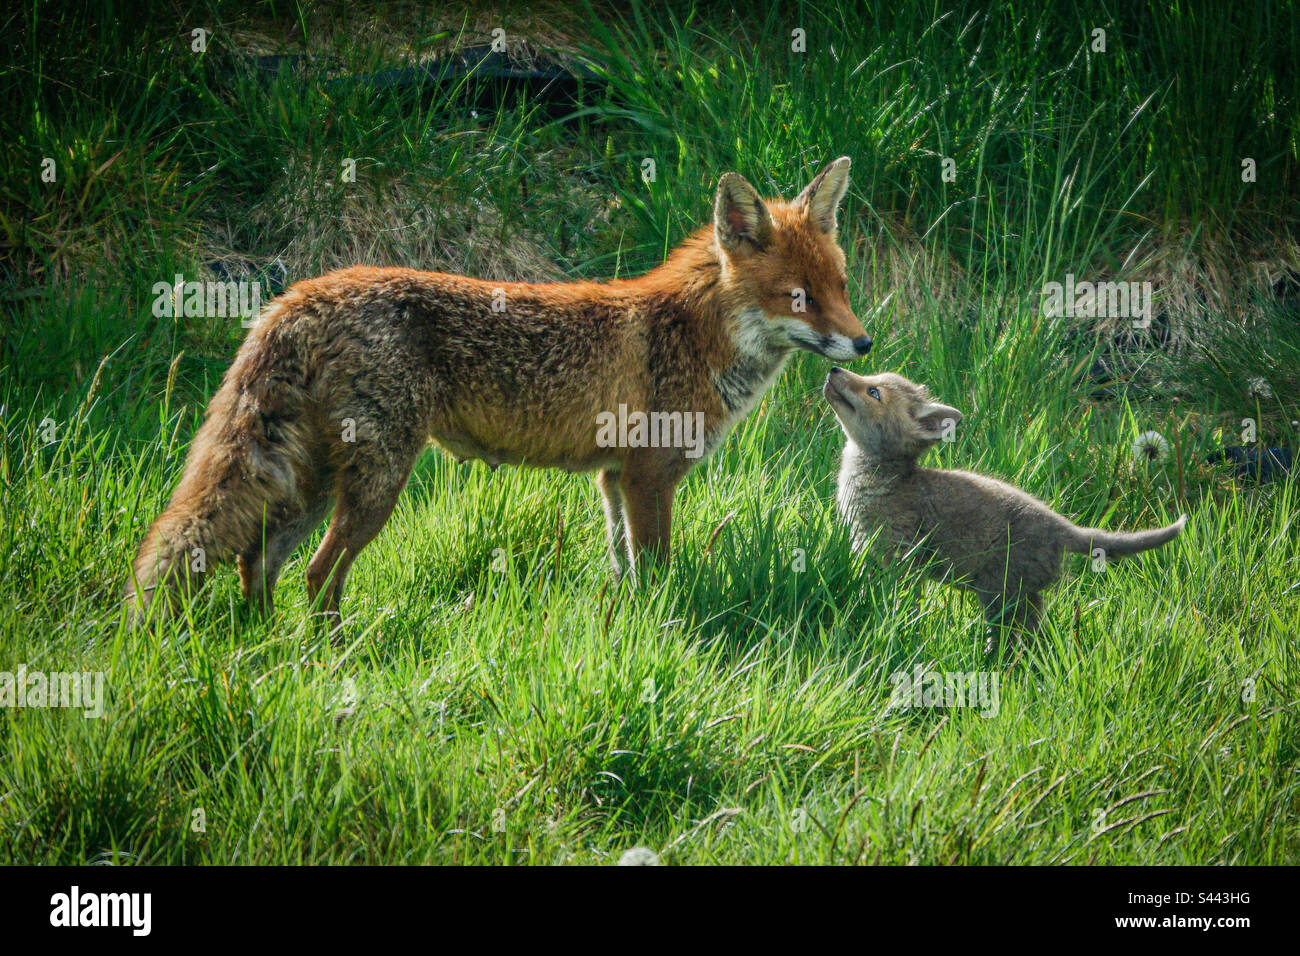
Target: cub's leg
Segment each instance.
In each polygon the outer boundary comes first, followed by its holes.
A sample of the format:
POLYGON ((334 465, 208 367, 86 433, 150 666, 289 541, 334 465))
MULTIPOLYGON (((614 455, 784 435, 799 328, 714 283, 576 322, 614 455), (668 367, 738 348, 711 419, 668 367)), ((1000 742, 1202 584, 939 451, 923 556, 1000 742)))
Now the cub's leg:
POLYGON ((1040 626, 1043 601, 1042 593, 1029 591, 1012 593, 1007 593, 999 589, 977 588, 976 593, 984 609, 987 623, 985 652, 992 655, 998 651, 1004 630, 1010 628, 1015 638, 1034 638, 1040 626))

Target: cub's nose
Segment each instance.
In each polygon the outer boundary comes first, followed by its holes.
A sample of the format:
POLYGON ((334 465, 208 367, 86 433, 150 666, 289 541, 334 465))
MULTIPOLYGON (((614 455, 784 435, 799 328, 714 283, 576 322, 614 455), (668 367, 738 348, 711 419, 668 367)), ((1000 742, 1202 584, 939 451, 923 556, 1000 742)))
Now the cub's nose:
POLYGON ((839 373, 845 371, 841 367, 837 366, 832 366, 830 369, 830 373, 833 374, 839 373))
POLYGON ((865 355, 871 348, 873 344, 873 339, 869 336, 862 336, 851 341, 854 348, 859 355, 865 355))

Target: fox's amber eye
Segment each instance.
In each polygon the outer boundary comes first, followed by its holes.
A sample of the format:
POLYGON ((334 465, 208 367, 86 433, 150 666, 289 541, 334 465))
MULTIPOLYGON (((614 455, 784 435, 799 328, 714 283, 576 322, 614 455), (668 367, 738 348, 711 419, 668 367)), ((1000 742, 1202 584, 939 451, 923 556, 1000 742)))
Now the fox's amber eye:
POLYGON ((881 398, 879 391, 876 387, 868 387, 867 393, 869 396, 879 401, 881 398))

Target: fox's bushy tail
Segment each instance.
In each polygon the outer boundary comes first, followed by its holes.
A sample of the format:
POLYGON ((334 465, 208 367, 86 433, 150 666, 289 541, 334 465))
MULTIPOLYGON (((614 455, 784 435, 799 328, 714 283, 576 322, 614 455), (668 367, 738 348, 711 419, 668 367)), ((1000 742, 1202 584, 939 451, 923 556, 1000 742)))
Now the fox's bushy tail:
POLYGON ((1074 527, 1072 536, 1067 544, 1069 551, 1090 555, 1097 548, 1103 549, 1107 557, 1122 557, 1142 552, 1165 544, 1177 537, 1183 530, 1187 516, 1182 514, 1177 521, 1164 527, 1136 532, 1115 532, 1092 528, 1074 527))
POLYGON ((283 343, 267 343, 268 336, 254 334, 247 339, 210 404, 204 423, 193 441, 182 479, 164 511, 149 529, 137 553, 124 595, 136 622, 165 617, 185 594, 196 591, 215 567, 257 547, 269 517, 300 507, 302 480, 311 466, 306 391, 292 361, 286 361, 283 343), (266 375, 269 361, 275 361, 277 376, 266 375), (161 595, 164 605, 155 607, 161 595))
POLYGON ((225 540, 211 514, 204 511, 203 503, 209 496, 210 488, 203 479, 201 467, 192 458, 187 464, 185 476, 167 507, 149 529, 136 555, 124 595, 135 622, 140 623, 152 617, 162 618, 175 609, 181 597, 198 589, 204 583, 210 566, 229 559, 236 545, 233 540, 225 540), (159 597, 163 598, 162 606, 151 614, 151 610, 159 597))

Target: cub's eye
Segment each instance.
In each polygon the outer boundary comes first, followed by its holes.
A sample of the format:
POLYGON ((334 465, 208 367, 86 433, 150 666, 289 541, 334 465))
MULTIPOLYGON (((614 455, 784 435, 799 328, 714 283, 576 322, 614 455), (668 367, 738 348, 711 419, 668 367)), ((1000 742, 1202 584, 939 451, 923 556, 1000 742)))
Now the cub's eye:
POLYGON ((880 402, 881 398, 878 388, 874 387, 868 387, 867 394, 871 397, 880 402))

